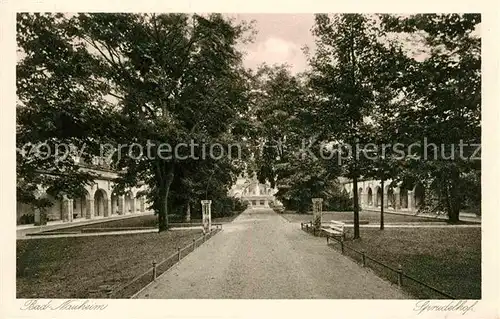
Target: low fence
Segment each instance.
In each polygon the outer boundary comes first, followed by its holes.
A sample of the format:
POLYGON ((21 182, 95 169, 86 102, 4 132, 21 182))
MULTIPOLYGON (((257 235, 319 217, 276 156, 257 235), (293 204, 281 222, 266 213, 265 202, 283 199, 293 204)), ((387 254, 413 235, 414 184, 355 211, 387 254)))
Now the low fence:
MULTIPOLYGON (((410 275, 404 273, 402 266, 392 267, 374 258, 369 256, 363 251, 359 251, 347 245, 344 240, 333 237, 329 238, 333 238, 340 248, 340 252, 344 255, 351 251, 350 257, 361 264, 362 266, 371 268, 392 282, 397 284, 401 289, 404 285, 405 289, 412 294, 420 298, 431 299, 456 299, 456 298, 447 293, 429 285, 410 275)), ((303 230, 316 236, 317 234, 321 235, 321 230, 317 230, 308 223, 301 223, 301 227, 303 230)), ((328 236, 327 238, 327 244, 329 243, 328 236)))
POLYGON ((109 288, 106 292, 107 298, 115 298, 119 299, 130 298, 140 290, 153 281, 159 276, 169 269, 174 265, 193 251, 203 243, 219 232, 222 228, 222 224, 217 224, 215 229, 208 233, 204 234, 200 237, 195 239, 189 244, 184 247, 178 247, 176 252, 168 256, 161 261, 151 261, 150 268, 146 271, 125 284, 113 290, 109 288))

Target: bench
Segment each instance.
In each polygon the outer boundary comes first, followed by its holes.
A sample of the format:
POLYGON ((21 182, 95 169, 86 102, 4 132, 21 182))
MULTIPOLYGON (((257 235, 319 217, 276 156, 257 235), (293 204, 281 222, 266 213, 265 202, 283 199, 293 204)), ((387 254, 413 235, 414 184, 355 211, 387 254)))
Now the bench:
POLYGON ((328 223, 326 223, 322 224, 321 230, 325 232, 327 239, 327 245, 329 242, 329 238, 332 237, 340 237, 343 242, 345 238, 345 223, 333 220, 328 223))

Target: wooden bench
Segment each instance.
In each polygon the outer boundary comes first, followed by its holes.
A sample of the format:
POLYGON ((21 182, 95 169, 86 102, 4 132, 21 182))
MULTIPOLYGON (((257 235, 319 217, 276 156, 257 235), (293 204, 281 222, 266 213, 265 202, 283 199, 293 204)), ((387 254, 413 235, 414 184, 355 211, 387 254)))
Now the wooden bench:
POLYGON ((325 232, 327 239, 327 245, 329 242, 329 238, 332 237, 341 237, 342 242, 345 238, 345 223, 336 221, 335 220, 331 220, 330 222, 322 224, 321 230, 325 232))

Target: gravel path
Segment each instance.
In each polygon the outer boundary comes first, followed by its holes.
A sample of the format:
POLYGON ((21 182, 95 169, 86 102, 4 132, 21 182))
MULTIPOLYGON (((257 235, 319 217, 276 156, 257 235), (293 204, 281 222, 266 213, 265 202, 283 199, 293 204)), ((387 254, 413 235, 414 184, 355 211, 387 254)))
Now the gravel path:
POLYGON ((325 239, 308 235, 293 223, 289 223, 269 209, 252 209, 244 212, 231 223, 224 226, 223 231, 208 241, 161 276, 154 282, 138 293, 135 298, 210 299, 307 299, 311 298, 328 299, 398 299, 409 298, 395 286, 379 278, 369 270, 363 268, 326 245, 325 239))

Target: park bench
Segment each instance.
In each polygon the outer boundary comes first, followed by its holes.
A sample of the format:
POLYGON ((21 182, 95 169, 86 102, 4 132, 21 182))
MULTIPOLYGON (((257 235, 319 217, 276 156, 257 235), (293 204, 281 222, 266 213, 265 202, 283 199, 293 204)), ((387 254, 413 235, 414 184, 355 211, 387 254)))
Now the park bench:
POLYGON ((345 239, 345 223, 333 220, 331 220, 331 221, 327 223, 323 223, 321 229, 326 235, 327 239, 327 245, 329 242, 329 238, 332 237, 341 237, 342 241, 345 239))

